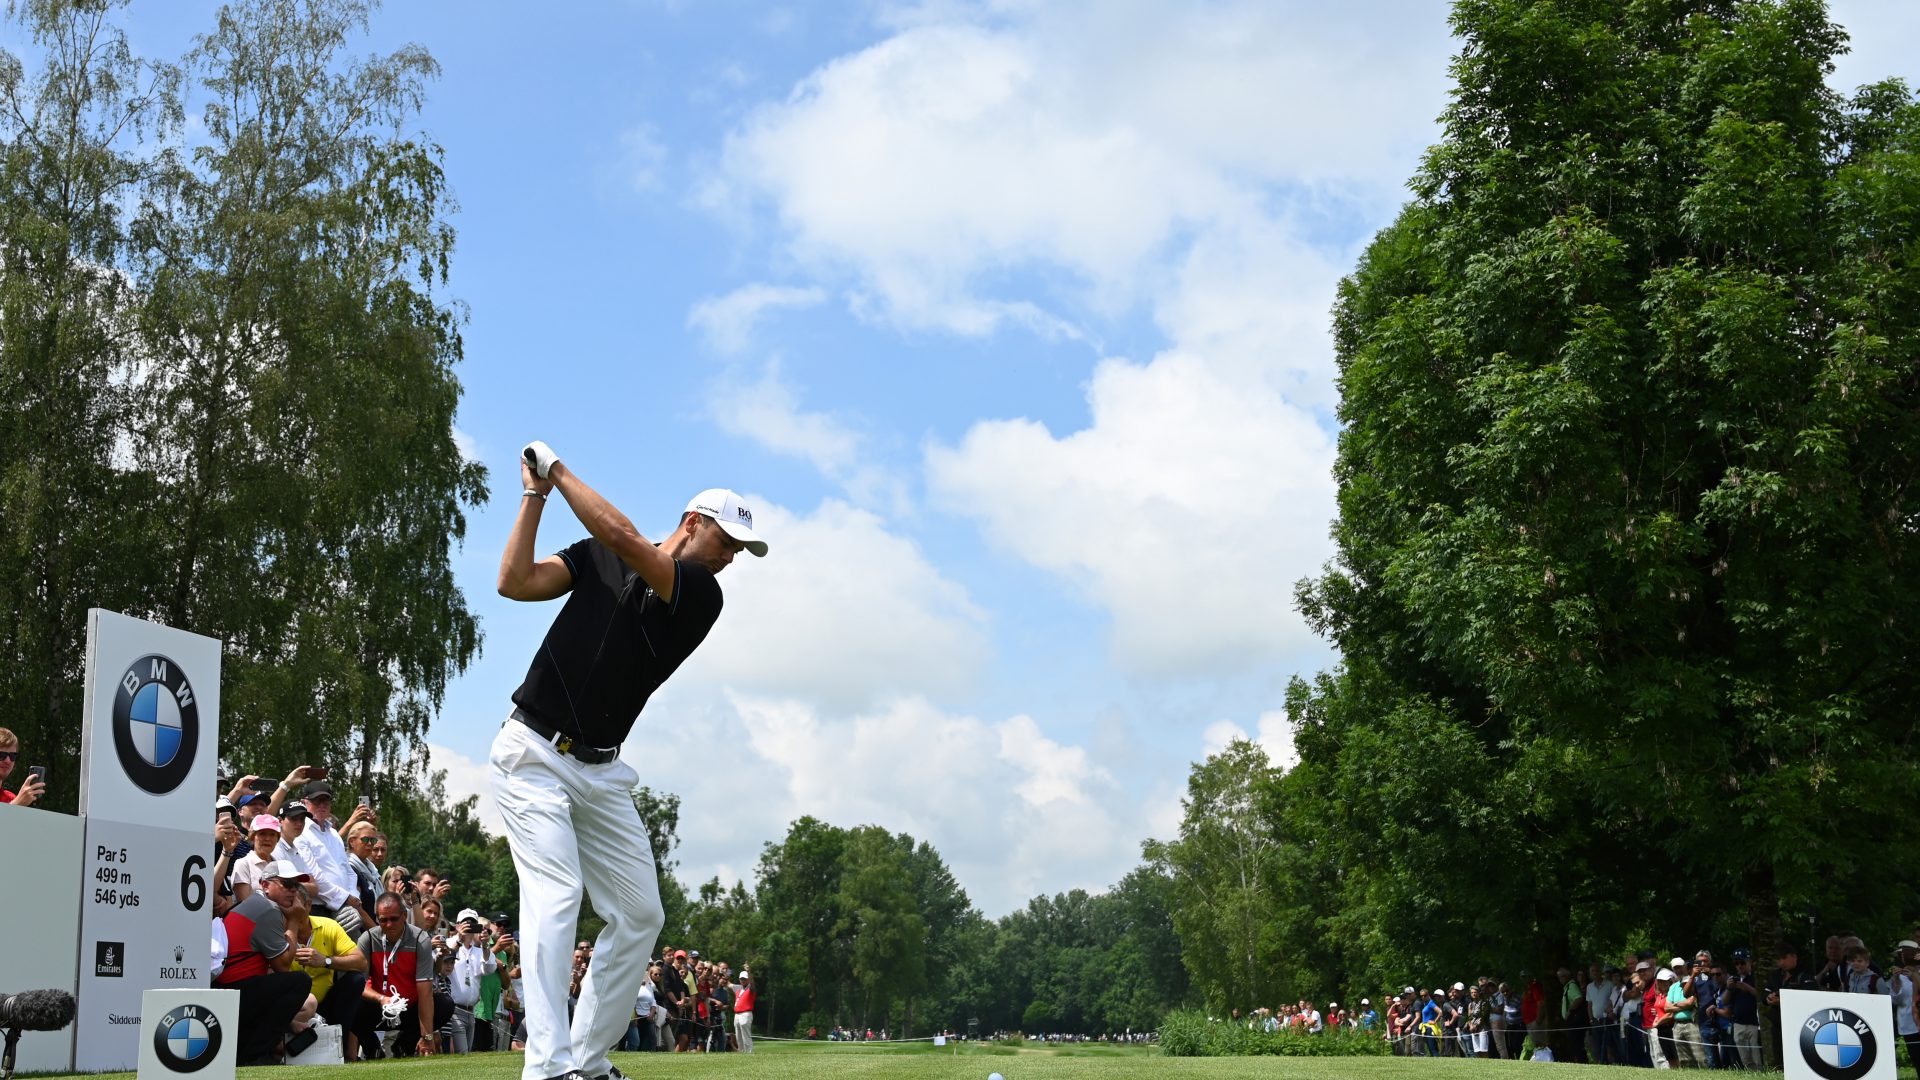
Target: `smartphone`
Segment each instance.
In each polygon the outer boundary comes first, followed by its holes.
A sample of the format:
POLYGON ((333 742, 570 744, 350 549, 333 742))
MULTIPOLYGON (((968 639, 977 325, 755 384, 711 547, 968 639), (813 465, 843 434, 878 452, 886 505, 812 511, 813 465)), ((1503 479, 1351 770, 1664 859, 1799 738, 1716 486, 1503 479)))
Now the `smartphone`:
POLYGON ((358 799, 358 805, 362 808, 370 808, 371 803, 370 796, 362 795, 358 799))
POLYGON ((29 768, 28 773, 28 779, 31 780, 43 781, 48 767, 41 765, 37 765, 29 768))
POLYGON ((308 780, 314 781, 327 779, 329 774, 327 768, 323 766, 310 766, 308 769, 308 780))
POLYGON ((269 793, 274 791, 278 788, 280 781, 272 778, 256 778, 250 782, 249 787, 252 791, 260 793, 269 793))

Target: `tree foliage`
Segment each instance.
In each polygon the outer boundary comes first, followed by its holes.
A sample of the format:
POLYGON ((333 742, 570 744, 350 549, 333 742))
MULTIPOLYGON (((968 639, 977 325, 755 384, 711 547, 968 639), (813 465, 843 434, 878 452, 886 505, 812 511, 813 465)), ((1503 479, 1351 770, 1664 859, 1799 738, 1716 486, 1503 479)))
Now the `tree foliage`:
POLYGON ((0 437, 0 647, 20 666, 0 696, 0 708, 37 754, 77 762, 85 609, 108 607, 224 639, 222 752, 236 762, 275 756, 350 764, 359 784, 408 767, 448 679, 476 655, 479 630, 451 576, 450 549, 465 533, 464 509, 485 497, 484 469, 461 459, 452 439, 461 312, 442 296, 454 241, 439 147, 409 130, 437 67, 422 48, 356 59, 346 49, 372 12, 364 0, 245 0, 225 8, 179 64, 139 59, 112 20, 120 4, 29 0, 10 9, 37 52, 34 69, 0 54, 0 437))
POLYGON ((1337 561, 1299 590, 1303 611, 1341 649, 1340 669, 1290 694, 1302 764, 1281 786, 1287 857, 1324 898, 1283 930, 1297 948, 1328 928, 1355 945, 1347 960, 1377 980, 1591 954, 1635 937, 1702 942, 1736 916, 1759 954, 1798 913, 1890 938, 1913 875, 1874 856, 1916 839, 1909 805, 1920 786, 1913 741, 1917 518, 1911 485, 1920 450, 1920 103, 1897 81, 1868 86, 1844 101, 1824 84, 1844 39, 1817 0, 1459 0, 1454 98, 1401 216, 1375 239, 1341 290, 1334 323, 1341 392, 1337 561))

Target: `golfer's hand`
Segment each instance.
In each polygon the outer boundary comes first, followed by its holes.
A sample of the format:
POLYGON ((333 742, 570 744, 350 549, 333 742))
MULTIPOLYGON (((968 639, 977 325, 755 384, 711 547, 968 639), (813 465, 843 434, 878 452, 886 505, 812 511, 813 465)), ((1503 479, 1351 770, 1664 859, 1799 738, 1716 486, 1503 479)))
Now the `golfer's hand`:
POLYGON ((433 1040, 428 1037, 424 1036, 419 1039, 417 1047, 420 1056, 434 1056, 437 1048, 433 1040))
POLYGON ((524 447, 522 453, 523 464, 530 465, 534 474, 543 481, 550 480, 550 472, 552 465, 559 461, 557 454, 543 441, 535 440, 524 447))

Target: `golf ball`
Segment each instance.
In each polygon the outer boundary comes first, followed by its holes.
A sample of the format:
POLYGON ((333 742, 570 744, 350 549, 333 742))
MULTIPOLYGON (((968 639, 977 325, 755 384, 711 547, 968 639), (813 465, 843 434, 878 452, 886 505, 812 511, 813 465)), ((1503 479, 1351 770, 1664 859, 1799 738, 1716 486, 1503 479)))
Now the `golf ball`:
POLYGON ((989 1075, 988 1080, 1004 1080, 1004 1078, 999 1072, 994 1072, 989 1075))

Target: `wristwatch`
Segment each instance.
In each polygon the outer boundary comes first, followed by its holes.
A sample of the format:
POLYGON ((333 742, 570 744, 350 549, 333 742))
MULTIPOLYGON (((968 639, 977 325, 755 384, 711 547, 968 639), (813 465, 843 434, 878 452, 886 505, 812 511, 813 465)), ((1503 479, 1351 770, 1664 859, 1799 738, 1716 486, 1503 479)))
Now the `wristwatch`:
POLYGON ((331 969, 333 966, 333 958, 330 956, 323 956, 322 961, 324 967, 331 969))

